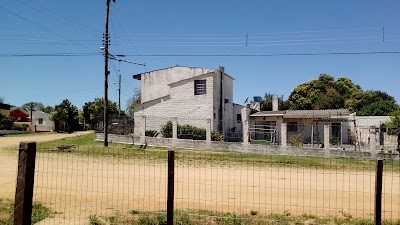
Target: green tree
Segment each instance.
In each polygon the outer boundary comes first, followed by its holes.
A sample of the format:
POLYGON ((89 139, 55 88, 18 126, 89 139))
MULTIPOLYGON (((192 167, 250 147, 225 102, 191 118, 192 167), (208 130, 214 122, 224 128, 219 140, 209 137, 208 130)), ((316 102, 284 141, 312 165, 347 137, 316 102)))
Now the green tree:
POLYGON ((20 107, 23 109, 27 112, 29 112, 31 109, 31 103, 32 105, 32 110, 35 111, 41 111, 46 113, 50 113, 54 112, 54 107, 50 106, 44 106, 44 104, 40 102, 29 102, 24 104, 20 107))
POLYGON ((68 99, 64 99, 60 104, 55 106, 55 110, 53 114, 51 119, 55 122, 56 126, 56 129, 60 131, 66 131, 70 133, 77 129, 78 123, 78 108, 70 103, 68 99), (65 126, 62 125, 65 124, 65 126))
MULTIPOLYGON (((274 94, 268 93, 266 93, 264 97, 260 103, 261 105, 261 111, 272 111, 272 101, 274 94)), ((287 101, 285 101, 283 100, 283 96, 279 96, 281 97, 278 97, 278 110, 287 110, 288 108, 287 101)))
POLYGON ((397 110, 391 114, 391 118, 389 122, 385 124, 388 130, 388 134, 397 136, 397 150, 400 151, 400 110, 397 110))
POLYGON ((385 92, 368 90, 369 91, 360 91, 352 94, 349 99, 347 99, 345 103, 345 107, 351 111, 356 112, 361 116, 385 116, 389 115, 398 108, 396 101, 393 97, 389 95, 385 92))
POLYGON ((0 130, 11 130, 14 123, 14 118, 10 116, 4 115, 0 113, 0 130))
MULTIPOLYGON (((104 99, 102 98, 95 98, 95 100, 93 101, 86 102, 83 107, 83 118, 85 119, 86 123, 90 125, 93 129, 98 120, 103 120, 104 116, 104 99)), ((110 101, 109 99, 108 104, 108 114, 111 115, 120 115, 122 116, 126 114, 124 112, 119 110, 116 102, 110 101)))
POLYGON ((133 117, 134 115, 134 110, 137 105, 140 105, 141 101, 141 93, 140 89, 136 89, 135 88, 133 97, 129 98, 127 101, 127 106, 126 113, 129 117, 133 117))
POLYGON ((314 79, 304 83, 297 86, 290 95, 288 99, 288 105, 290 109, 308 110, 317 109, 335 109, 344 108, 345 104, 345 100, 354 93, 361 90, 360 86, 354 84, 350 79, 343 77, 339 78, 335 81, 334 77, 326 74, 321 74, 318 79, 314 79))

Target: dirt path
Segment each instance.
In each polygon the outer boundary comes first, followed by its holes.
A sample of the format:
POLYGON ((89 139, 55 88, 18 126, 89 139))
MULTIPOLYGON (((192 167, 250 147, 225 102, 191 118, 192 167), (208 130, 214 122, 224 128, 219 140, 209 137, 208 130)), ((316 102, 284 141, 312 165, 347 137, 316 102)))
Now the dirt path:
POLYGON ((22 135, 10 136, 4 137, 0 136, 0 151, 4 148, 15 146, 17 146, 18 148, 19 143, 23 141, 31 141, 42 142, 56 140, 65 138, 70 137, 79 136, 79 135, 91 133, 93 131, 86 131, 84 132, 77 132, 69 134, 65 133, 52 133, 48 134, 32 135, 22 135))

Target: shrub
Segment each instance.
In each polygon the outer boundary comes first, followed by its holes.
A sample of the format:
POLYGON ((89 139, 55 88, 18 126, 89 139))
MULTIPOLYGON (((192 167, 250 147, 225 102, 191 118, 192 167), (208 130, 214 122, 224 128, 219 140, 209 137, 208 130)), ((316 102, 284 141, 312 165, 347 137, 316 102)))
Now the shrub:
POLYGON ((214 141, 219 141, 223 140, 223 135, 218 131, 212 131, 211 136, 211 140, 214 141))
POLYGON ((205 140, 206 138, 206 129, 200 128, 195 127, 191 125, 186 124, 184 125, 178 125, 178 138, 183 139, 188 139, 201 140, 205 140))
POLYGON ((29 126, 30 125, 24 124, 18 124, 14 123, 11 129, 14 130, 23 131, 27 131, 27 129, 29 126))
POLYGON ((146 130, 145 132, 145 136, 151 137, 155 137, 160 133, 158 131, 152 130, 146 130))
POLYGON ((291 145, 292 146, 300 146, 302 143, 302 136, 303 135, 300 134, 291 136, 290 135, 289 142, 291 145))
POLYGON ((170 121, 169 120, 166 124, 161 127, 161 133, 163 136, 163 137, 167 138, 171 138, 172 136, 172 122, 170 121))
POLYGON ((12 127, 14 122, 14 118, 10 116, 4 115, 0 113, 0 130, 10 130, 12 127))

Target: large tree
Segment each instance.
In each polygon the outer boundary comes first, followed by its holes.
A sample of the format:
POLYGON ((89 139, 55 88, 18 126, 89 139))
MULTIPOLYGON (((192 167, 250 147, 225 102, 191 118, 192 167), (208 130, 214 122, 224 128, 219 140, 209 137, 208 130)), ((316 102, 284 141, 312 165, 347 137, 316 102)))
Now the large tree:
POLYGON ((41 111, 46 113, 50 113, 54 112, 54 108, 51 106, 44 106, 44 104, 40 102, 29 102, 24 104, 23 104, 21 108, 23 108, 27 112, 31 110, 31 106, 32 106, 32 110, 37 111, 41 111))
MULTIPOLYGON (((264 97, 260 103, 261 105, 261 111, 272 111, 272 101, 274 94, 268 93, 266 93, 264 97)), ((283 100, 283 96, 279 96, 281 97, 278 97, 278 110, 287 110, 288 108, 287 102, 283 100)))
POLYGON ((60 104, 55 106, 55 111, 52 116, 52 120, 55 122, 56 126, 56 130, 61 131, 66 131, 70 133, 77 129, 78 125, 78 108, 72 104, 70 103, 68 99, 64 99, 60 104))
MULTIPOLYGON (((90 125, 92 129, 99 120, 103 121, 104 116, 104 99, 102 98, 95 98, 95 100, 93 101, 86 102, 83 107, 83 118, 85 119, 86 123, 90 125)), ((124 112, 119 110, 116 102, 110 101, 109 99, 108 104, 108 114, 111 115, 117 115, 124 116, 125 114, 124 112)))
POLYGON ((290 95, 288 99, 288 104, 291 109, 300 109, 304 110, 321 109, 331 109, 344 108, 345 104, 345 99, 352 95, 353 93, 361 90, 360 86, 356 85, 349 79, 343 77, 339 78, 335 81, 334 77, 326 74, 321 74, 318 79, 311 80, 300 85, 296 87, 290 95))
POLYGON ((135 107, 141 103, 141 93, 140 89, 135 89, 134 91, 134 95, 130 98, 127 101, 127 105, 126 114, 131 117, 135 116, 134 115, 134 111, 135 107))
POLYGON ((287 103, 290 109, 299 110, 328 109, 338 109, 345 108, 352 112, 357 112, 357 115, 364 116, 383 116, 388 115, 399 108, 394 98, 386 93, 381 91, 363 91, 359 85, 355 84, 348 78, 342 77, 335 80, 332 76, 325 74, 321 74, 318 79, 311 80, 307 82, 303 83, 296 87, 290 95, 287 103))
POLYGON ((388 134, 397 136, 397 150, 400 151, 400 112, 399 110, 394 112, 391 115, 391 120, 387 123, 385 124, 388 130, 388 134))

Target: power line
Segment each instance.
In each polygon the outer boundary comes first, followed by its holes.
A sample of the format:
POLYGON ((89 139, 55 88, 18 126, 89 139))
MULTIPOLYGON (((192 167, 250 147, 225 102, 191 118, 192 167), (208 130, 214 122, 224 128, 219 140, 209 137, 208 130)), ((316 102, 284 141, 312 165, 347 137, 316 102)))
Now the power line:
MULTIPOLYGON (((146 54, 141 56, 162 57, 263 57, 284 56, 311 56, 332 55, 367 55, 388 54, 400 54, 400 51, 378 51, 374 52, 336 52, 314 53, 284 53, 262 54, 146 54)), ((139 56, 137 55, 124 55, 127 56, 139 56)))

